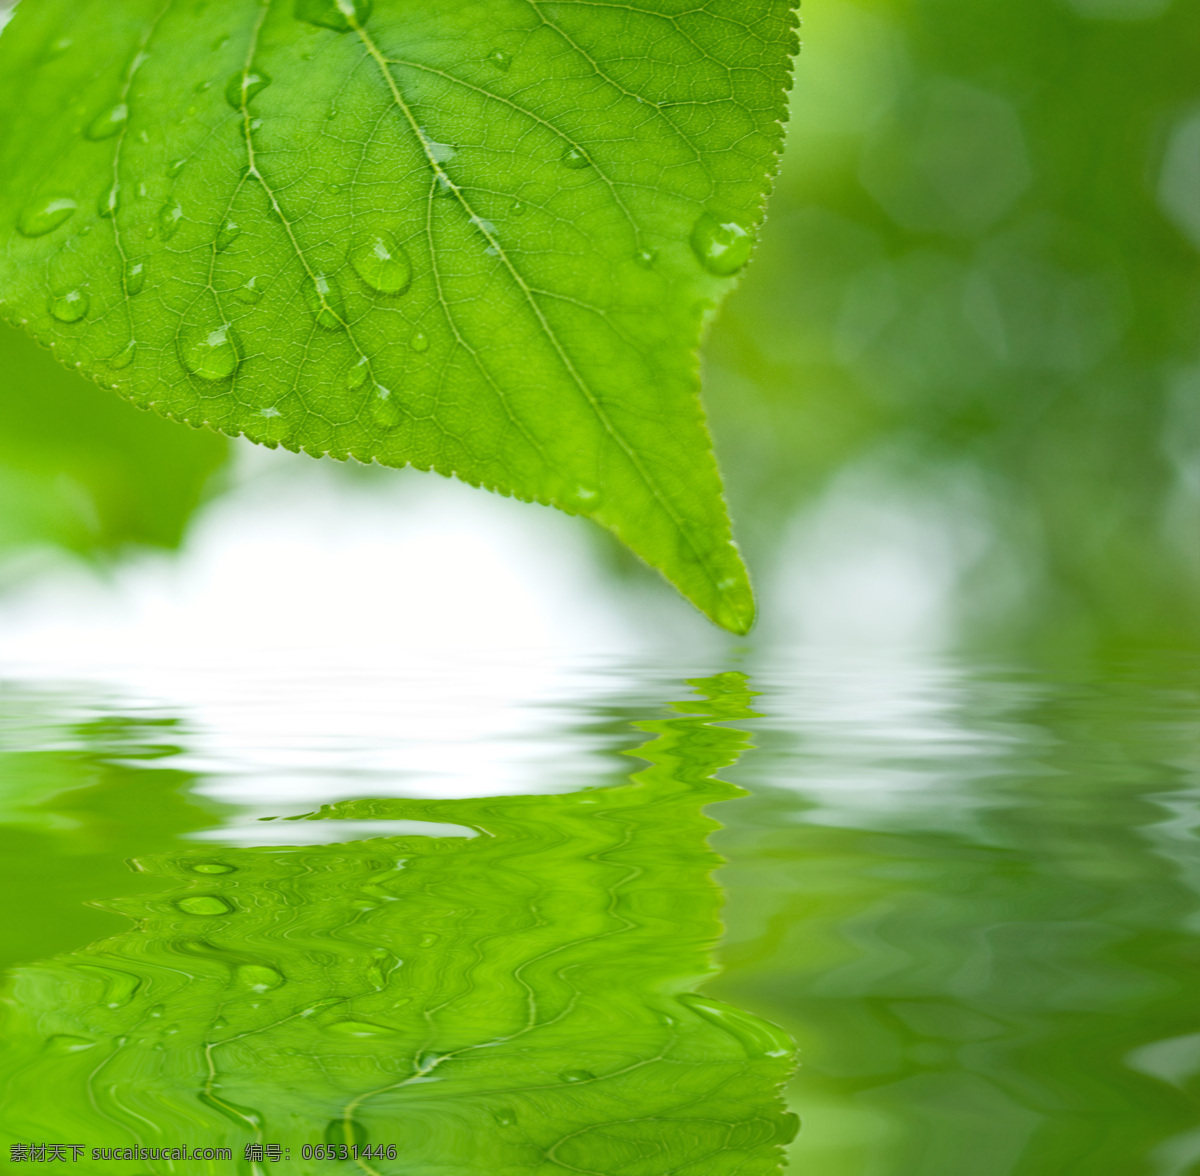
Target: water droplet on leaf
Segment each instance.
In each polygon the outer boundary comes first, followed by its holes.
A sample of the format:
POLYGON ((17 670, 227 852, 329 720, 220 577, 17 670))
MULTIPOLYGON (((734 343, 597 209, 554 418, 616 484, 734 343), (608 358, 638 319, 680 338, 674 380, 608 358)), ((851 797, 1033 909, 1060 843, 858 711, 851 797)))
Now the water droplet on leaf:
POLYGON ((137 346, 135 341, 131 339, 123 348, 110 357, 107 361, 109 367, 119 370, 128 366, 135 357, 137 346))
POLYGON ((163 239, 167 240, 174 236, 183 219, 183 210, 178 200, 169 200, 159 212, 159 224, 163 239))
POLYGON ((369 374, 369 365, 366 357, 362 356, 348 364, 343 381, 345 389, 351 391, 357 390, 364 384, 369 374))
POLYGON ((372 6, 371 0, 296 0, 294 12, 297 19, 340 32, 346 32, 356 25, 360 26, 365 23, 370 14, 372 6))
POLYGON ((89 964, 78 964, 76 970, 100 978, 104 985, 104 991, 99 1003, 114 1009, 123 1007, 131 1001, 141 985, 140 978, 132 974, 115 969, 89 964))
POLYGON ((317 274, 305 279, 303 289, 305 300, 318 326, 331 331, 343 329, 345 325, 345 313, 338 290, 330 278, 317 274))
POLYGON ((429 341, 427 336, 423 333, 418 331, 413 333, 409 341, 410 348, 419 353, 425 352, 429 346, 429 341))
POLYGON ((595 1079, 595 1075, 590 1071, 583 1069, 569 1069, 560 1073, 559 1077, 563 1082, 572 1083, 591 1081, 595 1079))
POLYGON ((412 264, 406 251, 390 231, 381 230, 365 234, 351 251, 349 259, 354 269, 366 284, 379 293, 393 295, 401 294, 408 288, 412 277, 412 264))
POLYGON ((118 103, 97 115, 88 125, 84 132, 85 136, 89 139, 98 141, 106 139, 118 133, 125 125, 128 118, 128 106, 124 103, 118 103))
POLYGON ((258 287, 258 276, 253 276, 244 284, 233 291, 233 297, 244 304, 251 305, 257 303, 263 291, 258 287))
POLYGON ((89 295, 78 289, 74 289, 51 299, 49 308, 52 315, 61 322, 72 323, 79 321, 87 314, 90 303, 89 295))
POLYGON ((19 216, 17 227, 20 233, 26 237, 33 238, 47 234, 70 218, 77 207, 76 200, 64 197, 47 197, 26 207, 19 216))
POLYGON ((188 162, 187 158, 180 158, 170 163, 166 170, 167 178, 174 178, 179 175, 188 162))
POLYGON ((96 1041, 83 1037, 67 1034, 57 1034, 47 1038, 46 1047, 49 1051, 60 1054, 70 1054, 82 1052, 91 1049, 97 1045, 96 1041))
POLYGON ((202 916, 213 916, 229 914, 234 908, 225 900, 217 896, 207 895, 195 895, 178 900, 176 906, 185 913, 202 916))
POLYGON ((145 277, 144 263, 140 262, 127 261, 124 272, 125 280, 125 289, 128 295, 135 295, 141 291, 144 285, 145 277))
POLYGON ((229 105, 236 110, 241 110, 259 93, 271 84, 271 78, 264 72, 254 67, 242 71, 238 71, 229 78, 225 88, 225 96, 229 105))
POLYGON ((657 252, 650 249, 641 249, 635 255, 635 259, 640 266, 647 269, 652 268, 657 256, 657 252))
POLYGON ((190 865, 189 868, 192 872, 208 875, 217 875, 235 872, 236 868, 225 863, 217 862, 198 862, 190 865))
POLYGON ((722 1029, 736 1039, 743 1047, 749 1056, 786 1057, 794 1053, 795 1045, 791 1038, 780 1028, 750 1013, 716 1000, 695 994, 682 994, 676 999, 712 1024, 722 1029))
POLYGON ((188 333, 181 340, 180 353, 184 366, 197 377, 213 381, 228 379, 234 374, 241 360, 240 351, 230 325, 225 324, 213 329, 202 329, 188 333))
POLYGON ((242 986, 258 993, 265 992, 278 987, 284 983, 284 977, 275 969, 264 965, 246 964, 238 967, 235 974, 238 983, 242 986))
POLYGON ((232 220, 227 220, 218 231, 215 241, 217 251, 223 251, 241 234, 241 227, 232 220))
POLYGON ((512 61, 512 55, 499 49, 494 49, 486 55, 485 60, 502 72, 507 72, 511 65, 512 61))
POLYGON ((114 182, 102 195, 98 203, 97 211, 101 217, 110 218, 114 216, 119 209, 120 201, 120 185, 114 182))
POLYGON ((703 266, 712 273, 721 276, 729 276, 739 271, 748 261, 754 245, 754 236, 751 230, 732 218, 720 218, 706 211, 695 222, 690 239, 693 250, 703 266))
POLYGON ((377 395, 371 400, 371 416, 379 424, 387 428, 391 428, 400 423, 403 418, 403 412, 388 389, 380 386, 376 389, 377 395))
POLYGON ((591 162, 590 158, 578 148, 572 146, 565 149, 561 157, 564 165, 572 169, 582 169, 590 166, 591 162))
POLYGON ((387 1036, 391 1035, 394 1031, 388 1028, 373 1024, 354 1020, 345 1020, 332 1023, 324 1026, 326 1032, 340 1036, 354 1038, 371 1038, 387 1036))

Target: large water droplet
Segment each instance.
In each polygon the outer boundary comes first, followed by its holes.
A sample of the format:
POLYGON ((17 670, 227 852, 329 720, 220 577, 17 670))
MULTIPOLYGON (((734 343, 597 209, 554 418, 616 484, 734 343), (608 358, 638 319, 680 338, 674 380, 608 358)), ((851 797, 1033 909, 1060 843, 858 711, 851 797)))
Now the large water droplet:
POLYGON ((75 965, 76 970, 98 977, 103 983, 104 988, 100 1003, 109 1008, 122 1008, 131 1001, 141 985, 140 978, 130 973, 97 965, 87 964, 75 965))
POLYGON ((127 261, 125 267, 125 289, 127 294, 135 295, 141 291, 144 285, 145 277, 144 262, 127 261))
POLYGON ((79 1053, 91 1049, 99 1043, 88 1038, 67 1034, 57 1034, 47 1038, 46 1047, 48 1051, 60 1054, 68 1054, 79 1053))
POLYGON ((406 250, 388 230, 367 233, 358 241, 350 252, 349 259, 354 269, 367 285, 381 294, 397 295, 406 291, 412 279, 412 265, 406 250))
POLYGON ((252 67, 243 71, 239 71, 230 77, 225 88, 225 96, 228 104, 236 110, 241 110, 259 93, 271 84, 271 78, 264 72, 256 68, 252 67))
POLYGON ((586 514, 594 512, 599 504, 599 496, 596 489, 578 484, 564 489, 561 495, 563 507, 570 511, 578 511, 586 514))
POLYGON ((581 150, 572 146, 565 149, 561 158, 564 165, 572 169, 581 169, 591 166, 591 159, 581 150))
POLYGON ((485 60, 502 72, 507 72, 511 65, 512 61, 512 55, 499 49, 494 49, 486 55, 485 60))
POLYGON ((419 353, 425 352, 429 346, 429 341, 427 336, 423 333, 418 331, 413 333, 410 338, 409 343, 411 349, 419 353))
POLYGON ((99 113, 89 124, 83 132, 87 138, 93 140, 104 140, 116 134, 125 126, 129 113, 127 104, 119 103, 99 113))
POLYGON ((595 1075, 590 1071, 583 1069, 569 1069, 560 1073, 559 1077, 563 1082, 572 1083, 577 1083, 591 1081, 595 1080, 595 1075))
POLYGON ((124 347, 108 358, 107 363, 109 367, 119 370, 129 366, 135 357, 137 346, 135 341, 131 339, 124 347))
POLYGON ((497 1124, 503 1127, 512 1126, 516 1125, 516 1113, 510 1108, 504 1107, 493 1110, 493 1116, 497 1124))
POLYGON ((101 196, 98 202, 97 211, 101 217, 110 218, 114 216, 119 209, 120 203, 120 185, 114 182, 101 196))
POLYGON ((794 1052, 795 1045, 791 1038, 780 1028, 745 1011, 716 1000, 695 994, 682 994, 677 999, 704 1019, 728 1033, 741 1044, 749 1056, 788 1057, 794 1052))
POLYGON ((47 234, 59 226, 72 216, 77 207, 76 200, 64 197, 47 197, 33 203, 26 207, 19 216, 17 226, 19 232, 26 237, 33 238, 47 234))
POLYGON ((257 414, 253 439, 272 448, 276 446, 291 433, 291 424, 276 406, 269 406, 261 409, 257 414))
POLYGON ((186 897, 177 901, 176 906, 187 914, 205 916, 214 916, 228 914, 233 910, 231 904, 219 896, 207 895, 196 895, 186 897))
POLYGON ((343 998, 336 996, 331 996, 316 1001, 301 1011, 298 1015, 302 1017, 310 1017, 325 1008, 337 1004, 342 1003, 343 998))
POLYGON ((242 986, 252 991, 259 993, 265 992, 280 986, 284 983, 284 977, 275 969, 265 965, 253 964, 246 964, 238 967, 235 973, 237 982, 242 986))
POLYGON ((180 355, 185 367, 194 375, 205 380, 218 381, 230 378, 236 370, 241 360, 240 350, 230 324, 224 324, 214 329, 201 329, 185 334, 180 343, 180 355))
POLYGON ((232 220, 227 220, 218 231, 215 241, 217 251, 224 251, 241 234, 241 227, 232 220))
POLYGON ((372 398, 370 408, 372 420, 386 428, 395 427, 403 418, 404 414, 390 391, 379 385, 376 389, 376 396, 372 398))
POLYGON ((330 278, 320 274, 316 274, 304 280, 303 290, 306 303, 318 326, 329 331, 344 329, 345 324, 345 313, 338 290, 330 278))
POLYGON ((175 178, 180 174, 188 162, 187 158, 180 158, 169 163, 166 172, 168 178, 175 178))
POLYGON ((262 291, 258 284, 258 276, 253 276, 245 283, 233 291, 233 297, 244 304, 251 305, 257 303, 261 296, 262 291))
POLYGON ((178 200, 171 199, 167 202, 159 212, 159 224, 163 240, 168 240, 176 233, 183 219, 183 210, 178 200))
POLYGON ((354 1020, 343 1020, 324 1026, 326 1032, 339 1036, 362 1039, 388 1036, 393 1034, 394 1030, 370 1023, 354 1020))
POLYGON ((297 19, 340 32, 346 32, 356 25, 360 26, 365 23, 371 12, 372 0, 296 0, 294 12, 297 19))
POLYGON ((748 261, 754 245, 754 236, 752 231, 732 218, 720 218, 706 211, 695 222, 690 239, 693 250, 703 266, 712 273, 721 276, 729 276, 739 271, 748 261))
POLYGON ((189 869, 193 872, 208 875, 217 875, 235 872, 236 867, 220 862, 207 861, 190 864, 189 869))
POLYGON ((255 1109, 242 1106, 221 1095, 215 1096, 206 1090, 197 1091, 198 1100, 234 1122, 241 1129, 248 1125, 256 1131, 261 1131, 265 1121, 262 1113, 255 1109))
POLYGON ((70 323, 77 322, 87 314, 90 303, 89 297, 85 292, 78 289, 74 289, 65 293, 51 298, 49 305, 50 312, 59 322, 70 323))
POLYGON ((367 380, 369 373, 369 366, 367 357, 361 356, 347 366, 343 379, 343 384, 346 390, 353 391, 361 387, 367 380))

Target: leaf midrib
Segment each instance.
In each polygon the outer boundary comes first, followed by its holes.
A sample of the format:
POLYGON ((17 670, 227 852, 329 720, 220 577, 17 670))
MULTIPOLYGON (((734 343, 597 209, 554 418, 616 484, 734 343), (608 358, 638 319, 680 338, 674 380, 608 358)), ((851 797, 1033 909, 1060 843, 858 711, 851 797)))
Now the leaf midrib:
POLYGON ((486 223, 473 209, 459 186, 453 184, 438 161, 403 95, 386 59, 368 32, 355 18, 351 16, 350 22, 361 43, 374 60, 397 106, 420 143, 429 165, 434 170, 435 182, 443 181, 468 215, 472 224, 481 232, 520 291, 564 369, 606 432, 622 451, 658 506, 666 514, 691 551, 713 590, 720 594, 719 578, 710 566, 707 556, 697 548, 688 526, 648 472, 633 446, 624 438, 576 368, 537 302, 533 292, 496 236, 485 227, 486 223))

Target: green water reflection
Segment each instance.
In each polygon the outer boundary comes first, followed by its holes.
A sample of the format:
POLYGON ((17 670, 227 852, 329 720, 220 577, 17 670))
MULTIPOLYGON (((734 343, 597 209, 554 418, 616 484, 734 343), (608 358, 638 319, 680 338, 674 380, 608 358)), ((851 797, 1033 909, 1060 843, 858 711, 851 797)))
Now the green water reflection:
MULTIPOLYGON (((77 701, 11 693, 0 773, 6 901, 0 1119, 9 1141, 85 1142, 90 1145, 277 1142, 293 1149, 292 1171, 335 1169, 299 1160, 298 1148, 328 1140, 396 1143, 402 1160, 367 1161, 380 1173, 594 1172, 612 1176, 778 1172, 784 1144, 794 1170, 833 1176, 1192 1176, 1200 1170, 1200 854, 1200 666, 1162 657, 1055 677, 1011 667, 892 663, 754 669, 755 696, 740 673, 695 681, 701 697, 662 712, 681 674, 625 667, 556 704, 546 730, 564 750, 600 749, 591 787, 556 795, 530 773, 539 795, 429 800, 375 793, 267 822, 258 845, 189 836, 235 826, 239 805, 214 798, 186 757, 194 736, 178 721, 106 714, 67 720, 77 701), (800 1135, 777 1097, 792 1068, 788 1038, 799 1042, 801 1064, 788 1090, 800 1135)), ((149 1165, 145 1172, 231 1171, 229 1164, 149 1165)))
POLYGON ((1195 667, 1167 661, 1061 679, 1014 673, 845 673, 767 687, 763 751, 740 776, 756 794, 721 810, 729 824, 716 843, 733 860, 722 876, 731 893, 724 974, 713 990, 781 1020, 798 1038, 803 1063, 792 1093, 805 1125, 793 1152, 795 1167, 827 1176, 1183 1176, 1200 1172, 1200 852, 1200 691, 1195 667))
MULTIPOLYGON (((741 674, 695 682, 707 695, 675 717, 638 724, 655 738, 637 753, 652 765, 615 785, 560 795, 448 800, 365 799, 331 804, 289 821, 329 822, 323 845, 174 847, 127 862, 147 886, 134 895, 91 903, 134 924, 87 947, 14 968, 0 1019, 3 1144, 85 1143, 90 1171, 127 1171, 123 1157, 94 1156, 90 1148, 231 1147, 279 1145, 291 1171, 338 1170, 338 1163, 304 1156, 305 1146, 360 1148, 359 1167, 380 1174, 587 1172, 770 1173, 796 1128, 778 1093, 793 1067, 792 1042, 781 1030, 740 1009, 691 991, 711 973, 719 900, 707 836, 717 825, 701 808, 739 793, 711 775, 739 755, 745 736, 711 721, 746 717, 749 695, 741 674), (336 821, 361 835, 364 821, 377 836, 341 841, 336 821)), ((8 764, 20 807, 22 784, 35 783, 24 810, 53 824, 87 813, 144 841, 196 827, 195 815, 181 805, 131 807, 119 784, 179 794, 179 775, 120 766, 132 750, 126 741, 61 763, 43 754, 44 771, 80 758, 118 780, 51 779, 52 799, 28 760, 8 764)), ((24 917, 44 934, 56 898, 26 891, 24 917)), ((53 865, 60 875, 90 874, 91 858, 59 855, 53 865)), ((186 1171, 228 1171, 228 1162, 187 1160, 186 1171)), ((101 741, 122 732, 112 723, 80 732, 101 741)), ((155 1154, 146 1165, 155 1174, 175 1167, 155 1154)), ((296 842, 312 841, 312 829, 296 824, 296 842)))

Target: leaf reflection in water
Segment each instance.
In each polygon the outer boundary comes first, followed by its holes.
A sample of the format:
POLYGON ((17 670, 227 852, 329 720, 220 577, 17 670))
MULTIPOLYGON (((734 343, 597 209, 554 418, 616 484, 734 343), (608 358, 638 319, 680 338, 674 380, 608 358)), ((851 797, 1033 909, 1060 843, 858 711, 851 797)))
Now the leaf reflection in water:
MULTIPOLYGON (((709 874, 719 860, 706 843, 717 824, 702 808, 741 791, 711 777, 746 746, 743 732, 714 724, 749 716, 750 690, 742 674, 696 680, 703 699, 676 705, 677 717, 637 724, 655 738, 637 753, 651 763, 622 785, 566 794, 442 800, 365 799, 325 806, 313 819, 407 823, 403 834, 330 844, 205 846, 136 860, 136 868, 165 882, 161 890, 104 904, 136 921, 123 933, 13 973, 0 1025, 6 1049, 0 1070, 5 1132, 15 1140, 72 1137, 105 1146, 231 1146, 239 1159, 246 1143, 284 1143, 294 1172, 340 1171, 334 1161, 302 1159, 305 1143, 396 1144, 398 1158, 360 1160, 359 1168, 383 1174, 586 1172, 748 1176, 776 1172, 797 1125, 779 1097, 793 1064, 791 1041, 774 1025, 691 991, 711 973, 720 895, 709 874), (412 834, 412 821, 457 826, 474 836, 412 834)), ((189 1164, 189 1171, 218 1171, 217 1163, 189 1164)), ((166 1172, 170 1162, 150 1160, 147 1171, 166 1172)))

